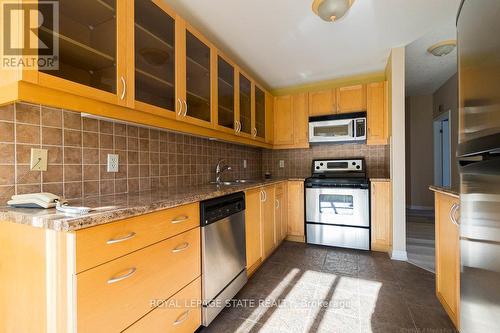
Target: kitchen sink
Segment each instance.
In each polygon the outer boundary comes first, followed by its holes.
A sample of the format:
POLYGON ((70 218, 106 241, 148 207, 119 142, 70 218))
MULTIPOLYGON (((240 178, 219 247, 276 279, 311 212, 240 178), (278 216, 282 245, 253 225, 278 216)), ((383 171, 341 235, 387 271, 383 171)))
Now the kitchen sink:
MULTIPOLYGON (((228 186, 233 186, 245 184, 249 184, 257 182, 256 180, 240 179, 236 180, 230 181, 224 181, 219 184, 219 185, 228 186)), ((217 182, 210 182, 210 184, 217 184, 217 182)))

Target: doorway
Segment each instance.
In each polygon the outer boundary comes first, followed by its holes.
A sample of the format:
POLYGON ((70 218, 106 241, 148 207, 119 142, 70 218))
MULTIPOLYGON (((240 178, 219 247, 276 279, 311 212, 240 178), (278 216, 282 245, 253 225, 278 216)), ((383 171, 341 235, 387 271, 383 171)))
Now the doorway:
POLYGON ((449 110, 434 119, 433 131, 434 129, 434 185, 444 187, 451 187, 451 140, 450 127, 451 111, 449 110))

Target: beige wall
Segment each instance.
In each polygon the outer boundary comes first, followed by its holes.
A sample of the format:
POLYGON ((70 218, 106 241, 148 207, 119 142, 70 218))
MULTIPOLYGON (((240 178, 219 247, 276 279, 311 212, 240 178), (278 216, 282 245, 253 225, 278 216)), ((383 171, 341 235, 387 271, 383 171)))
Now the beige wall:
POLYGON ((406 97, 406 157, 407 162, 406 187, 406 203, 410 208, 417 209, 432 209, 434 205, 433 194, 428 190, 429 185, 433 184, 434 178, 433 130, 433 95, 425 95, 421 96, 406 97))
POLYGON ((458 75, 456 74, 446 81, 434 94, 433 109, 434 118, 438 116, 443 112, 451 111, 451 121, 450 123, 451 129, 451 187, 458 190, 460 182, 459 178, 458 165, 456 154, 458 142, 458 75), (439 110, 441 105, 441 111, 439 110))

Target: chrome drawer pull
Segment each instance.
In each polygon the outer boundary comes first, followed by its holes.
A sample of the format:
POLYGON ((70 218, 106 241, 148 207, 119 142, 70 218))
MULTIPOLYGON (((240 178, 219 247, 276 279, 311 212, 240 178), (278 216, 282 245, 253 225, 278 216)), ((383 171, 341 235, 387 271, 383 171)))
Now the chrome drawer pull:
POLYGON ((113 277, 106 282, 109 284, 111 284, 119 282, 126 279, 130 277, 136 272, 136 268, 134 267, 133 267, 125 274, 121 276, 115 277, 113 277))
POLYGON ((190 244, 187 242, 185 242, 180 245, 179 245, 172 250, 173 253, 177 253, 182 251, 188 248, 190 244))
POLYGON ((118 243, 129 240, 135 237, 136 235, 136 233, 134 232, 130 232, 129 234, 124 237, 120 238, 110 239, 105 243, 109 245, 118 243))
POLYGON ((187 310, 182 314, 173 322, 173 326, 179 325, 180 324, 187 320, 190 312, 190 310, 187 310))
POLYGON ((183 215, 185 216, 181 216, 174 218, 171 222, 172 224, 176 224, 181 223, 185 221, 189 220, 189 216, 183 215))

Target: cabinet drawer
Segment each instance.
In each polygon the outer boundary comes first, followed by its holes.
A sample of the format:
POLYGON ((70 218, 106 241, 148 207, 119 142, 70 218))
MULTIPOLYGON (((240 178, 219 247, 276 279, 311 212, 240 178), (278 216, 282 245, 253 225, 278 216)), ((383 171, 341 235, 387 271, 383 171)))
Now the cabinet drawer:
POLYGON ((150 311, 154 300, 166 300, 183 287, 200 276, 201 266, 200 243, 200 229, 196 228, 186 232, 82 273, 76 275, 77 289, 77 308, 78 332, 115 332, 123 330, 135 321, 150 311))
POLYGON ((201 310, 200 306, 201 296, 201 278, 198 278, 180 291, 171 298, 134 324, 125 331, 127 333, 140 333, 144 332, 153 333, 167 332, 178 333, 182 332, 189 333, 195 332, 201 324, 201 310))
POLYGON ((114 259, 193 228, 199 225, 199 203, 194 203, 126 219, 103 225, 81 230, 76 232, 76 269, 78 273, 114 259))

